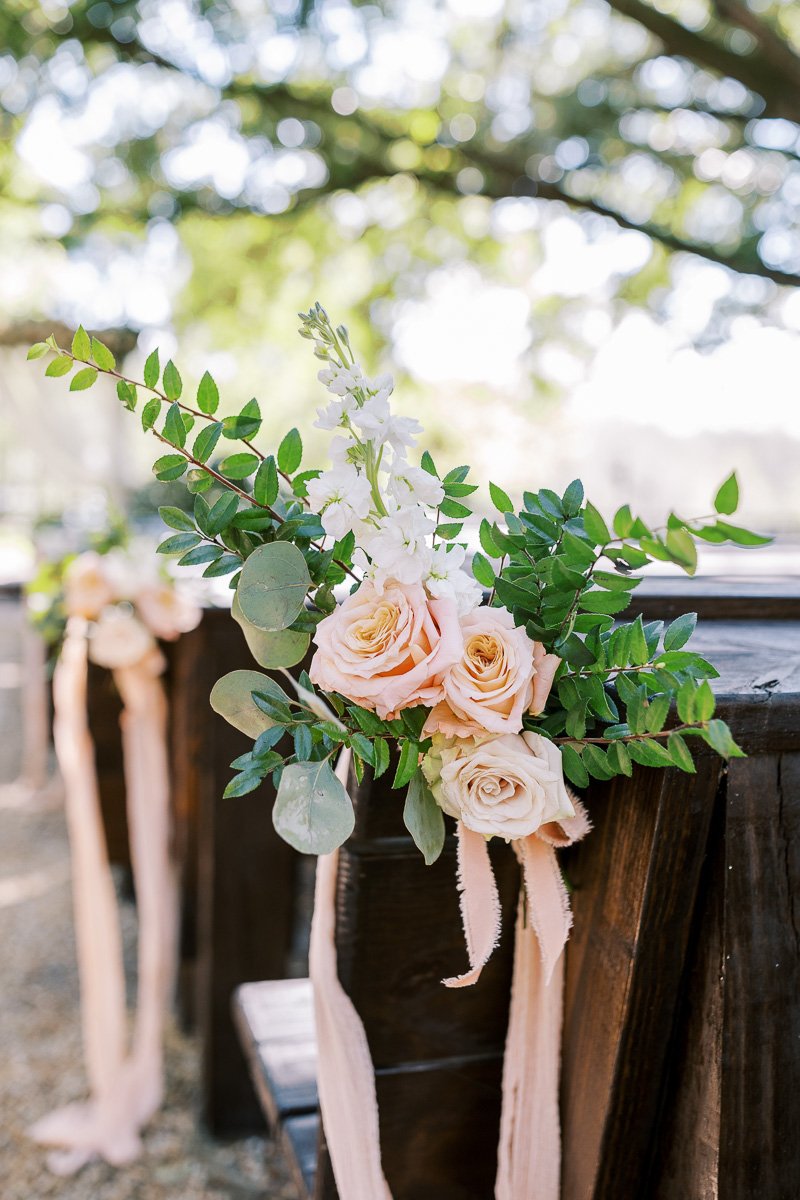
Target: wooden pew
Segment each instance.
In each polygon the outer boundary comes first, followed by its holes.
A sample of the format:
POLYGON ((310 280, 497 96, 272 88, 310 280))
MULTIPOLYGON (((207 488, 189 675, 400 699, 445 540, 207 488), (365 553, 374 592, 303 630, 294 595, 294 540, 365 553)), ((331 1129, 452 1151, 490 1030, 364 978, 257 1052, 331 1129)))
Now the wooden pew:
MULTIPOLYGON (((573 892, 575 924, 568 949, 562 1093, 564 1200, 787 1198, 798 1194, 800 1143, 790 1132, 800 1124, 800 961, 795 914, 800 896, 800 633, 795 593, 777 605, 781 620, 709 620, 692 642, 721 666, 721 679, 714 682, 720 712, 751 757, 725 765, 708 752, 699 757, 697 775, 635 769, 634 779, 592 784, 586 799, 595 827, 589 838, 562 858, 573 892)), ((435 867, 425 868, 402 827, 400 802, 383 781, 353 789, 357 830, 341 852, 337 910, 339 973, 363 1020, 375 1063, 384 1167, 395 1200, 489 1200, 493 1192, 500 1098, 500 1073, 507 1016, 516 867, 505 846, 493 846, 504 909, 504 939, 477 987, 453 993, 439 983, 466 964, 458 910, 452 841, 435 867)), ((280 1131, 305 1197, 334 1200, 336 1193, 323 1145, 314 1157, 313 1025, 300 1028, 277 984, 242 988, 236 999, 237 1018, 270 1123, 280 1131), (285 1078, 295 1082, 294 1100, 286 1104, 285 1078)), ((691 592, 679 608, 694 607, 691 592)))

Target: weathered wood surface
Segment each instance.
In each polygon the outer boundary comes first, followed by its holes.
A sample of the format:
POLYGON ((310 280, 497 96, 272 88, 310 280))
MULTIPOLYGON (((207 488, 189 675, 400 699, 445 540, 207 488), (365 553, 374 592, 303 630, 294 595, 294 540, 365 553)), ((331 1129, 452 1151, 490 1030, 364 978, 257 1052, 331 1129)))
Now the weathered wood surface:
POLYGON ((758 576, 746 578, 722 575, 697 577, 689 581, 683 575, 661 576, 645 572, 642 582, 633 594, 632 613, 641 612, 645 619, 673 619, 687 611, 695 611, 701 620, 800 620, 800 579, 795 576, 758 576))
MULTIPOLYGON (((573 890, 574 928, 568 945, 562 1095, 564 1150, 562 1200, 796 1200, 800 1187, 800 926, 800 622, 735 622, 718 620, 700 628, 695 644, 717 662, 722 674, 714 683, 720 710, 751 757, 725 765, 707 751, 699 757, 696 776, 636 768, 633 779, 593 785, 586 796, 595 830, 561 860, 573 890)), ((505 937, 478 986, 455 994, 441 987, 440 979, 465 965, 451 840, 434 868, 425 868, 402 829, 399 798, 382 783, 353 789, 357 815, 355 835, 341 851, 337 935, 340 976, 364 1021, 376 1068, 384 1165, 395 1200, 491 1200, 500 1098, 500 1065, 507 1015, 515 868, 503 846, 495 847, 505 911, 505 937)), ((324 1155, 318 1158, 315 1200, 334 1200, 336 1193, 324 1155)), ((302 1069, 308 1097, 311 1054, 306 1037, 302 1069)), ((303 1116, 307 1158, 313 1112, 303 1116)))

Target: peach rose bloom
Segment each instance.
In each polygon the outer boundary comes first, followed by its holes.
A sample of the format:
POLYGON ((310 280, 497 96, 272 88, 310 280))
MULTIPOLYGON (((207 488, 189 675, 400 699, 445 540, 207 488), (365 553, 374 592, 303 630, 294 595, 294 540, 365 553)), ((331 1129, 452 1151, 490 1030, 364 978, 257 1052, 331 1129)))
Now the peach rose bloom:
POLYGON ((548 825, 576 815, 564 782, 560 748, 540 735, 527 731, 521 734, 463 740, 434 739, 434 745, 422 761, 422 770, 440 807, 449 815, 461 820, 467 828, 488 837, 499 836, 509 840, 527 837, 548 825))
POLYGON ((64 576, 64 602, 66 611, 69 616, 79 616, 91 620, 97 619, 105 607, 113 602, 116 597, 114 586, 101 556, 93 552, 86 552, 74 559, 67 567, 64 576))
POLYGON ((460 658, 463 644, 454 600, 428 598, 422 585, 387 581, 380 595, 368 580, 318 625, 314 638, 317 649, 309 671, 311 680, 325 691, 335 691, 385 719, 392 719, 399 710, 419 704, 435 705, 443 695, 442 681, 448 669, 460 658))
POLYGON ((533 696, 533 684, 535 645, 522 627, 515 627, 512 615, 503 608, 481 607, 461 618, 463 645, 461 657, 444 679, 444 699, 430 715, 426 724, 426 733, 440 732, 448 736, 463 737, 485 733, 518 733, 533 696))
POLYGON ((177 588, 163 581, 159 581, 145 586, 136 594, 135 603, 138 615, 156 638, 170 641, 175 640, 183 633, 189 632, 199 624, 202 614, 201 609, 177 588))
POLYGON ((552 686, 556 672, 562 661, 558 655, 546 652, 542 643, 534 642, 534 669, 533 692, 529 710, 530 715, 538 716, 545 708, 552 686))
POLYGON ((90 660, 99 665, 111 669, 134 666, 149 655, 156 647, 151 633, 131 612, 119 607, 109 607, 104 610, 96 624, 90 628, 88 651, 90 660))

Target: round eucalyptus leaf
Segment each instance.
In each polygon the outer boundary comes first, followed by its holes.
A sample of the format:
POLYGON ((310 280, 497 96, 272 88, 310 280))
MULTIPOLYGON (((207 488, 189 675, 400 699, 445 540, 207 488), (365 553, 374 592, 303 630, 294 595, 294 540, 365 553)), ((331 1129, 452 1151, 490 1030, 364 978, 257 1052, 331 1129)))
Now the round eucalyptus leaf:
POLYGON ((270 669, 287 668, 295 665, 303 659, 310 643, 310 635, 305 632, 287 629, 276 632, 268 632, 257 627, 247 620, 242 613, 238 595, 234 594, 232 606, 232 615, 242 629, 246 642, 251 653, 260 666, 270 669))
POLYGON ((256 706, 252 699, 251 692, 268 690, 274 683, 269 677, 258 671, 238 670, 224 675, 215 683, 210 696, 211 707, 233 726, 254 739, 275 723, 256 706))
POLYGON ((351 800, 346 790, 331 768, 329 761, 292 764, 284 768, 273 809, 273 823, 278 834, 299 852, 318 855, 332 852, 350 836, 354 827, 354 814, 351 800))
POLYGON ((255 550, 245 561, 237 588, 237 593, 243 617, 258 629, 269 632, 283 631, 295 621, 303 609, 305 598, 311 583, 308 567, 300 550, 289 542, 272 542, 255 550))

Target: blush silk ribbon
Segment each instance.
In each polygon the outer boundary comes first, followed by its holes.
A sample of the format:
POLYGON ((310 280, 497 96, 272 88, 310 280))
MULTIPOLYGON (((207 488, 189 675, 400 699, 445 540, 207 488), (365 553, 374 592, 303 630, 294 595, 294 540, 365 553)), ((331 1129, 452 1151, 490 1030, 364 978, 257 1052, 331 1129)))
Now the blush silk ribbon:
MULTIPOLYGON (((512 843, 522 869, 523 885, 517 916, 511 1004, 504 1060, 501 1121, 495 1200, 558 1200, 560 1189, 560 1125, 558 1103, 563 992, 564 949, 572 921, 569 902, 554 850, 582 839, 591 827, 581 802, 571 796, 576 815, 541 827, 536 833, 512 843)), ((392 1200, 381 1166, 379 1123, 374 1070, 363 1025, 337 974, 335 940, 337 852, 318 859, 309 969, 314 990, 320 1110, 340 1200, 392 1200)), ((470 969, 460 976, 444 980, 448 987, 466 987, 476 982, 497 943, 500 931, 500 903, 485 837, 457 823, 460 902, 470 969)), ((341 756, 336 774, 346 783, 350 752, 341 756)))
POLYGON ((34 1140, 60 1148, 49 1155, 48 1164, 56 1174, 68 1175, 98 1156, 115 1166, 133 1160, 141 1151, 140 1131, 161 1103, 163 1092, 163 1033, 175 968, 177 909, 175 876, 169 853, 169 789, 166 700, 160 678, 164 663, 156 648, 135 665, 113 669, 124 708, 121 720, 130 843, 139 922, 137 1007, 131 1044, 127 1045, 124 969, 118 913, 101 816, 93 746, 87 718, 87 642, 85 621, 72 617, 54 676, 54 741, 65 790, 66 815, 71 847, 75 925, 81 996, 81 1020, 90 1099, 65 1106, 40 1119, 29 1131, 34 1140))

